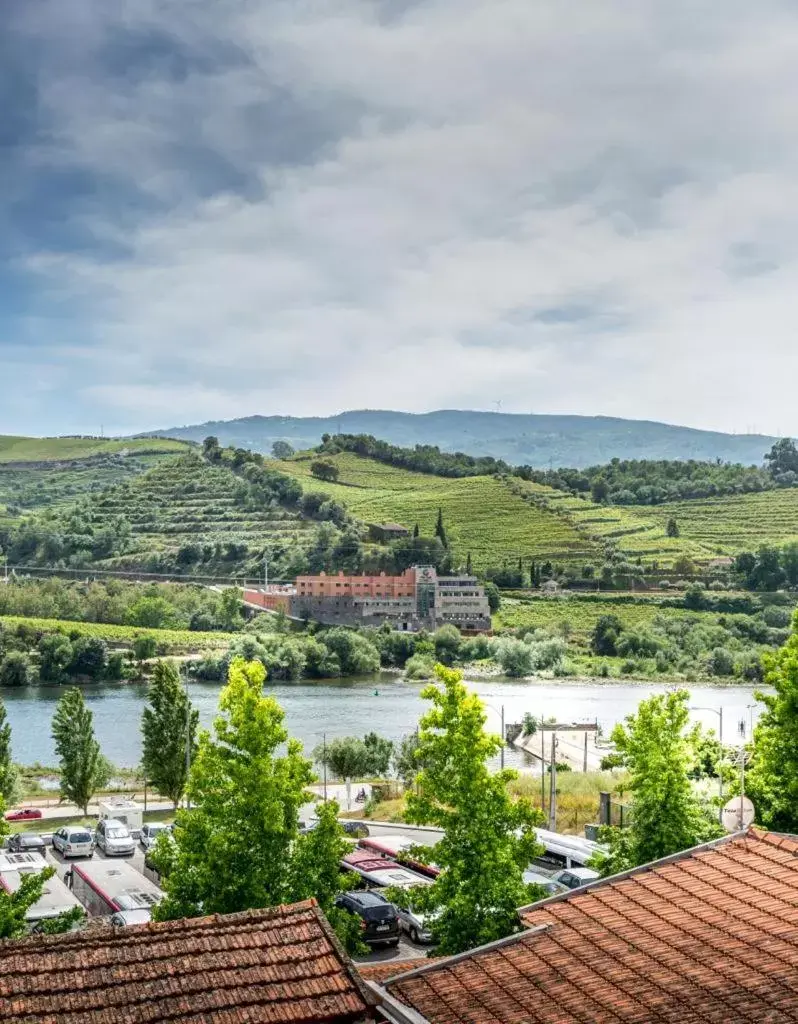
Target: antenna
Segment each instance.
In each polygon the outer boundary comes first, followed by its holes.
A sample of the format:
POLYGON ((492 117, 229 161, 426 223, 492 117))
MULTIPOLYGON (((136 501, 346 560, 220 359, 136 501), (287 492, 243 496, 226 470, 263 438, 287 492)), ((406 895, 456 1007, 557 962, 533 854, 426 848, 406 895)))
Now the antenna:
POLYGON ((499 400, 498 399, 494 403, 496 407, 496 412, 499 413, 501 412, 501 408, 502 402, 500 398, 499 400))

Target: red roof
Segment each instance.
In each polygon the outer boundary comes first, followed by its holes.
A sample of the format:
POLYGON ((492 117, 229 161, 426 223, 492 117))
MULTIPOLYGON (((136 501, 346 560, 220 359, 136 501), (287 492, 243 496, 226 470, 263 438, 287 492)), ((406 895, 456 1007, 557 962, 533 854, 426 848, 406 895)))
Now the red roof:
POLYGON ((798 1021, 798 839, 751 830, 747 835, 728 838, 545 901, 521 912, 529 931, 460 956, 443 960, 385 981, 385 992, 435 1024, 490 1024, 524 1022, 547 1024, 639 1024, 650 1021, 677 1024, 798 1021))
POLYGON ((34 936, 22 940, 0 942, 0 1021, 6 1024, 150 1024, 171 1020, 199 1024, 305 1024, 311 1022, 353 1022, 372 1017, 369 1001, 373 1002, 314 900, 298 904, 236 914, 120 928, 99 928, 58 936, 34 936))

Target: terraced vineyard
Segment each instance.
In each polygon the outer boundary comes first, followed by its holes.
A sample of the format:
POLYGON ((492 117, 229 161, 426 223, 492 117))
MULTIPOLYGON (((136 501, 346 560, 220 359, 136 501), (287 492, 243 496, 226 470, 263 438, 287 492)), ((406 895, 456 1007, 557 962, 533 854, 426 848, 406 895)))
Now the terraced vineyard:
POLYGON ((200 632, 185 630, 155 629, 123 625, 13 616, 0 616, 0 625, 11 631, 21 625, 37 633, 61 632, 67 635, 98 637, 113 646, 130 647, 138 636, 145 634, 156 640, 158 654, 176 654, 225 649, 237 635, 219 632, 200 632))
POLYGON ((310 467, 317 456, 303 455, 279 464, 280 469, 297 477, 306 489, 323 491, 344 504, 357 517, 370 523, 397 522, 411 529, 417 524, 423 536, 433 536, 438 512, 441 508, 450 545, 458 559, 463 562, 469 552, 475 569, 500 566, 505 562, 513 563, 519 559, 550 559, 560 562, 589 560, 598 556, 598 548, 592 539, 577 530, 568 518, 528 501, 513 492, 503 480, 486 476, 455 479, 411 472, 349 453, 342 453, 329 458, 339 470, 339 482, 331 483, 312 478, 310 467))
POLYGON ((679 526, 682 541, 699 545, 715 553, 732 554, 744 550, 754 550, 764 543, 779 545, 798 540, 798 488, 786 488, 764 492, 674 503, 639 510, 640 518, 650 522, 653 529, 662 529, 669 518, 675 518, 679 526))
POLYGON ((215 550, 205 553, 205 562, 236 561, 236 555, 230 555, 231 548, 246 546, 240 557, 266 545, 279 547, 281 541, 300 543, 311 541, 313 523, 276 504, 255 506, 249 501, 247 484, 228 469, 211 466, 197 455, 191 454, 169 462, 130 482, 117 486, 91 502, 93 527, 111 526, 121 516, 129 522, 133 534, 127 553, 102 561, 104 566, 135 567, 147 564, 156 567, 161 554, 171 558, 183 547, 190 544, 215 550))
POLYGON ((504 599, 500 610, 494 617, 494 629, 543 629, 554 631, 562 624, 567 622, 573 639, 584 646, 587 642, 599 618, 604 615, 616 615, 625 628, 648 625, 659 615, 665 614, 669 618, 685 618, 711 622, 717 619, 717 614, 710 612, 697 612, 671 608, 663 609, 657 600, 647 600, 639 595, 633 603, 613 600, 611 596, 598 600, 569 595, 555 598, 504 599))

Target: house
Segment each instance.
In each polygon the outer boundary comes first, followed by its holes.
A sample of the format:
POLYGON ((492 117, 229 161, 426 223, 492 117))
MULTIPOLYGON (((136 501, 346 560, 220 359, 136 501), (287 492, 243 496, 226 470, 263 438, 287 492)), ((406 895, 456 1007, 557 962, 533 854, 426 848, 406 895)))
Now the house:
POLYGON ((33 936, 21 940, 0 942, 0 1020, 5 1024, 156 1024, 179 1021, 194 1024, 310 1024, 354 1024, 373 1020, 373 997, 356 972, 314 899, 297 904, 234 914, 120 928, 102 927, 55 936, 33 936))
POLYGON ((410 536, 410 530, 400 524, 394 523, 385 523, 381 524, 369 524, 369 535, 371 540, 382 543, 387 543, 396 540, 405 538, 410 536))
POLYGON ((458 956, 443 958, 368 984, 381 1002, 381 1011, 392 1024, 517 1024, 528 1022, 559 1024, 738 1024, 798 1022, 798 838, 751 829, 526 907, 519 911, 526 931, 458 956))

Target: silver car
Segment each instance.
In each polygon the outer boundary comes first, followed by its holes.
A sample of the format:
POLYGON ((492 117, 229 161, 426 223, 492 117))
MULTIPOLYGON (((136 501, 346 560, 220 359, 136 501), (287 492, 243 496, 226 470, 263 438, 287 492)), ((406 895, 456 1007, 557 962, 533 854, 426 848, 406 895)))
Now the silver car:
POLYGON ((95 843, 93 835, 88 829, 71 826, 65 826, 53 833, 52 842, 53 848, 62 854, 65 859, 72 857, 92 857, 95 849, 95 843))
POLYGON ((97 845, 108 856, 117 855, 122 856, 133 855, 135 848, 134 841, 129 830, 125 824, 115 819, 101 819, 98 824, 95 835, 97 845))
POLYGON ((601 875, 596 871, 588 868, 580 867, 575 867, 558 871, 552 876, 553 880, 568 889, 576 889, 589 884, 599 879, 601 875))
POLYGON ((170 825, 163 823, 152 823, 141 826, 139 841, 141 846, 146 852, 154 846, 157 839, 161 834, 171 835, 172 830, 170 825))
POLYGON ((402 908, 397 905, 396 909, 399 920, 400 929, 406 932, 413 943, 419 944, 433 942, 431 925, 440 912, 425 913, 411 908, 402 908))

